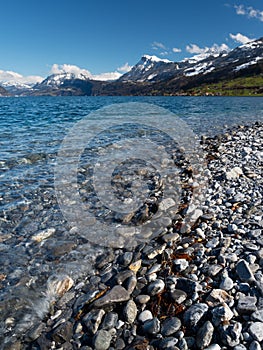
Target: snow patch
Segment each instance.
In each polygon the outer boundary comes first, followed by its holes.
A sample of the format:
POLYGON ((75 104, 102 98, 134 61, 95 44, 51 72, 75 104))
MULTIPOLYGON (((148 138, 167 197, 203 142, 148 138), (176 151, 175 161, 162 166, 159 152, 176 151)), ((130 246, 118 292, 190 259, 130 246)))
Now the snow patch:
POLYGON ((258 61, 263 60, 263 57, 259 57, 259 56, 257 57, 253 60, 251 61, 238 66, 234 69, 234 71, 238 71, 246 68, 257 63, 258 61))

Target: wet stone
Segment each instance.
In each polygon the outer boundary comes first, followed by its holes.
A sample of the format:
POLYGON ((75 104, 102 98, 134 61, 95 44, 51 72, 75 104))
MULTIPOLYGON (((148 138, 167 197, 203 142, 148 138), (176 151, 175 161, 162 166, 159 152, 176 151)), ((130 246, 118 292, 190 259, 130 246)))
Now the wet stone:
POLYGON ((211 322, 210 321, 206 321, 203 326, 198 330, 196 338, 196 343, 198 347, 198 348, 202 349, 208 346, 211 342, 213 336, 214 330, 214 328, 211 322))
POLYGON ((95 334, 97 331, 99 327, 102 320, 103 315, 104 317, 105 311, 101 309, 99 310, 94 310, 90 311, 87 315, 85 315, 82 321, 82 323, 86 328, 89 334, 95 334))
POLYGON ((25 338, 29 341, 33 341, 38 338, 41 334, 45 326, 45 324, 44 323, 41 323, 37 324, 31 329, 26 334, 25 338))
POLYGON ((175 317, 166 318, 161 327, 161 334, 165 337, 172 335, 177 332, 180 328, 181 326, 181 322, 179 318, 175 317))
POLYGON ((124 266, 128 266, 131 262, 133 257, 133 253, 131 252, 126 252, 120 256, 119 259, 119 263, 124 266))
POLYGON ((68 341, 72 338, 73 334, 73 325, 72 323, 68 321, 58 326, 52 333, 52 338, 59 344, 61 344, 68 341))
POLYGON ((98 269, 102 269, 105 265, 111 262, 115 259, 115 256, 113 252, 111 251, 108 252, 99 256, 96 261, 96 266, 98 269))

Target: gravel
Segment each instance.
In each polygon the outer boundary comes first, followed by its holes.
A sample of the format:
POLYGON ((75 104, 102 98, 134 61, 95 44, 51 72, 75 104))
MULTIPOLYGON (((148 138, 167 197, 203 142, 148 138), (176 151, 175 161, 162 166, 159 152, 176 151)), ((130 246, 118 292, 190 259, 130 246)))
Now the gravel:
MULTIPOLYGON (((95 350, 132 349, 138 350, 177 349, 204 349, 208 350, 231 349, 240 350, 244 349, 257 350, 263 348, 263 302, 262 289, 263 285, 262 188, 262 152, 263 124, 256 123, 252 126, 239 126, 217 137, 206 138, 201 141, 207 160, 206 174, 209 184, 204 203, 194 211, 195 221, 188 231, 180 231, 185 212, 180 210, 157 237, 139 245, 134 250, 124 249, 108 249, 97 257, 94 272, 75 281, 66 276, 62 279, 52 281, 52 287, 58 295, 49 308, 45 318, 39 316, 24 334, 15 339, 14 320, 6 318, 6 336, 8 341, 2 345, 2 349, 39 350, 66 349, 95 350)), ((162 210, 170 210, 174 203, 168 198, 162 203, 162 210)), ((33 240, 38 241, 52 231, 46 230, 35 235, 33 240)))

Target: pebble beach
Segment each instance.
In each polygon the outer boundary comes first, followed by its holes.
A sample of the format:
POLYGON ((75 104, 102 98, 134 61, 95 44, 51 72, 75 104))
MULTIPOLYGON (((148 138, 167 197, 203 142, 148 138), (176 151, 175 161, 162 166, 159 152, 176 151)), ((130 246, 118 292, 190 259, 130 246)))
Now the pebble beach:
POLYGON ((141 244, 131 251, 126 249, 109 249, 94 257, 94 269, 91 274, 76 280, 66 275, 55 278, 48 285, 45 299, 38 307, 48 310, 34 319, 34 326, 18 336, 14 333, 13 318, 6 319, 6 342, 2 345, 2 349, 19 350, 76 350, 115 350, 127 349, 131 350, 200 349, 212 350, 229 349, 240 350, 244 349, 261 350, 263 345, 263 241, 262 192, 263 124, 258 122, 248 126, 239 126, 213 137, 202 137, 201 142, 207 164, 206 176, 209 182, 207 193, 193 225, 183 233, 180 229, 180 224, 183 214, 179 212, 169 226, 157 237, 146 243, 141 244))

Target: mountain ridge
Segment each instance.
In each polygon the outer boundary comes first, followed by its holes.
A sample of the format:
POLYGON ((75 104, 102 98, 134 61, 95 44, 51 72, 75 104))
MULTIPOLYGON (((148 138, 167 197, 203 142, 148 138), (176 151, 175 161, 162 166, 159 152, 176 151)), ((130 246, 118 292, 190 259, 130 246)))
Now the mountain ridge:
MULTIPOLYGON (((263 37, 239 46, 230 51, 222 50, 216 50, 200 54, 183 60, 179 62, 175 62, 148 55, 143 55, 136 65, 134 65, 130 71, 124 74, 118 79, 114 81, 108 81, 94 80, 89 76, 81 73, 77 74, 69 72, 64 72, 50 75, 40 82, 28 88, 25 86, 11 88, 6 85, 7 94, 11 95, 32 96, 48 95, 55 96, 69 96, 120 95, 179 95, 196 94, 198 87, 202 86, 245 77, 255 77, 263 75, 263 37)), ((253 94, 263 94, 260 88, 253 90, 253 94)), ((221 88, 220 94, 225 94, 221 88)))

